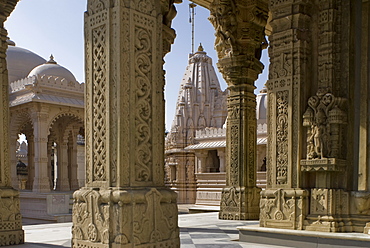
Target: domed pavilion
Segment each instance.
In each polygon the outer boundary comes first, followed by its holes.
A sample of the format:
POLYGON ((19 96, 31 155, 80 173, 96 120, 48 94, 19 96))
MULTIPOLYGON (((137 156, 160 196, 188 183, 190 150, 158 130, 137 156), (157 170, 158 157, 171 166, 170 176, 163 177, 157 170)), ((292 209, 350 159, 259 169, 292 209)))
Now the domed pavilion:
POLYGON ((20 134, 27 142, 27 161, 21 161, 27 166, 26 173, 22 175, 24 187, 21 191, 21 212, 24 217, 44 219, 54 221, 70 221, 69 208, 69 203, 72 191, 84 185, 84 163, 78 163, 78 153, 83 153, 83 146, 79 145, 77 141, 84 133, 84 84, 79 83, 70 71, 56 62, 52 55, 48 61, 31 51, 16 46, 14 42, 8 40, 7 61, 9 76, 10 135, 11 173, 11 179, 14 188, 19 188, 19 176, 16 169, 19 146, 18 140, 20 134))

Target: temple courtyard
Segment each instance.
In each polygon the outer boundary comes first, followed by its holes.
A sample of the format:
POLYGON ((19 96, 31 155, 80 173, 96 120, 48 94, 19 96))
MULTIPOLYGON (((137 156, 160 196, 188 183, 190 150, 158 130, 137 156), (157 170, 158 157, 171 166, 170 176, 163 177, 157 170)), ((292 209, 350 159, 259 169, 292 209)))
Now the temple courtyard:
MULTIPOLYGON (((179 223, 181 244, 181 248, 208 248, 206 247, 219 248, 223 247, 230 248, 277 248, 286 247, 309 248, 343 248, 370 247, 370 236, 359 233, 337 233, 307 232, 292 230, 286 230, 271 228, 259 228, 259 221, 253 221, 220 220, 218 217, 218 212, 209 212, 189 214, 187 209, 193 205, 179 204, 179 223), (243 227, 243 238, 248 239, 248 234, 251 234, 249 242, 240 241, 239 231, 239 227, 243 227)), ((12 246, 12 248, 43 248, 48 247, 52 248, 71 247, 71 232, 72 222, 65 223, 37 224, 31 219, 23 219, 23 228, 25 232, 25 244, 12 246)))

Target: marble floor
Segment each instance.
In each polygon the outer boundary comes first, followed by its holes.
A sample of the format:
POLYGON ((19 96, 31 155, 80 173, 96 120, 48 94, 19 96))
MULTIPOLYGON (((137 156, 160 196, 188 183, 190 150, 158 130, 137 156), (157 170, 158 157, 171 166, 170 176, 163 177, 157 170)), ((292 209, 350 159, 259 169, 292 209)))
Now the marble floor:
MULTIPOLYGON (((185 214, 187 211, 179 207, 180 212, 179 217, 180 236, 181 242, 181 248, 206 248, 210 247, 215 248, 219 247, 234 248, 242 248, 246 247, 261 248, 265 247, 268 248, 281 248, 281 246, 261 245, 252 243, 238 242, 238 231, 235 227, 248 224, 251 225, 259 224, 257 221, 236 221, 218 220, 218 212, 191 214, 185 214)), ((11 246, 13 248, 54 248, 71 247, 71 231, 72 223, 34 224, 29 220, 24 223, 23 228, 25 232, 25 236, 26 244, 11 246)))
MULTIPOLYGON (((239 221, 219 220, 217 212, 191 214, 187 214, 187 206, 179 206, 179 224, 180 230, 181 248, 250 248, 270 248, 297 247, 291 246, 283 245, 284 241, 277 242, 272 245, 253 243, 259 241, 251 240, 254 242, 239 242, 239 232, 237 227, 242 226, 248 226, 253 228, 258 226, 258 221, 239 221)), ((30 221, 25 221, 23 227, 25 234, 26 244, 11 246, 13 248, 46 248, 44 247, 54 248, 71 247, 71 231, 72 223, 35 224, 30 221)), ((327 245, 323 246, 310 243, 307 247, 328 248, 334 248, 343 247, 340 245, 327 245)), ((352 235, 350 234, 339 234, 342 235, 352 235)), ((347 248, 353 246, 344 246, 347 248)))

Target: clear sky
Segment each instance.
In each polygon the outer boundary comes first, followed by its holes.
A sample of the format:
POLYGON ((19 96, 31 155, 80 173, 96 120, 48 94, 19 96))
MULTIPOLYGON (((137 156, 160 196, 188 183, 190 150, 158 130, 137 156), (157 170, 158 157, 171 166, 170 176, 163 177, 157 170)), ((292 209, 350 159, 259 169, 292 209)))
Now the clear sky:
MULTIPOLYGON (((84 58, 83 25, 83 14, 86 9, 86 4, 87 0, 21 0, 5 24, 5 26, 8 31, 10 39, 14 41, 17 46, 31 50, 46 59, 52 54, 57 62, 71 71, 79 82, 84 82, 84 58)), ((170 130, 175 111, 177 97, 179 86, 187 65, 189 53, 191 53, 191 25, 189 22, 189 1, 183 0, 183 3, 176 5, 178 13, 173 22, 173 27, 176 31, 177 37, 170 53, 165 57, 166 83, 165 93, 166 103, 166 129, 170 130)), ((195 51, 201 42, 204 49, 213 60, 214 65, 216 69, 217 57, 216 53, 213 49, 214 39, 214 29, 208 20, 209 11, 199 6, 195 7, 195 51)), ((256 93, 262 88, 267 79, 267 65, 265 70, 256 83, 257 89, 256 93)), ((219 73, 218 75, 222 90, 226 88, 226 84, 219 73)), ((268 63, 267 55, 265 50, 262 60, 265 65, 268 63)))

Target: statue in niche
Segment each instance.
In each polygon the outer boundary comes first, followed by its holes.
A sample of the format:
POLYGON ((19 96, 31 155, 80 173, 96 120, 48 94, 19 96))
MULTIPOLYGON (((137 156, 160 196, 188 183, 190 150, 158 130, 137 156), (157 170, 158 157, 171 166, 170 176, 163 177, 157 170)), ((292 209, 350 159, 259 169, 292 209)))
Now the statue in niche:
POLYGON ((326 132, 326 116, 322 109, 320 109, 317 114, 316 117, 316 123, 311 126, 311 136, 308 143, 308 146, 311 146, 310 149, 310 157, 313 158, 317 158, 321 159, 324 158, 324 148, 326 144, 325 140, 326 132), (312 144, 314 149, 314 153, 312 153, 312 146, 312 144))
POLYGON ((316 95, 309 98, 308 101, 308 107, 303 116, 303 126, 307 127, 307 160, 329 158, 341 156, 340 152, 340 139, 343 134, 341 125, 345 125, 347 117, 345 112, 343 111, 346 100, 345 98, 337 97, 330 93, 325 93, 321 90, 319 90, 316 95))

